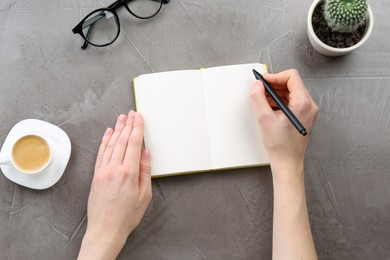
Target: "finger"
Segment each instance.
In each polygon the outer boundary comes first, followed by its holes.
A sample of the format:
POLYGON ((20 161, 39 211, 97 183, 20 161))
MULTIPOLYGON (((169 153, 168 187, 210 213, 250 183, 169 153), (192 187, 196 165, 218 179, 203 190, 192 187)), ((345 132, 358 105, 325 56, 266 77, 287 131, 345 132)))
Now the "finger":
POLYGON ((278 91, 283 90, 288 90, 287 87, 288 76, 286 79, 286 75, 282 74, 282 72, 280 73, 274 74, 266 73, 262 74, 265 80, 271 84, 274 90, 278 91))
POLYGON ((120 135, 114 148, 112 156, 110 163, 118 164, 122 164, 123 162, 128 143, 133 127, 133 123, 135 111, 130 111, 127 118, 125 126, 120 134, 120 135))
POLYGON ((270 105, 267 100, 265 93, 265 89, 263 85, 260 81, 255 81, 252 88, 251 95, 251 101, 252 107, 255 113, 255 114, 258 118, 263 116, 266 115, 271 115, 273 112, 270 105))
POLYGON ((265 79, 271 84, 275 87, 278 86, 286 86, 289 79, 290 79, 291 75, 291 70, 287 70, 275 74, 267 73, 262 74, 265 79))
MULTIPOLYGON (((276 93, 277 93, 279 97, 283 97, 288 98, 290 94, 290 92, 286 89, 274 89, 276 93)), ((270 97, 269 93, 267 92, 266 91, 266 96, 267 98, 270 97)))
POLYGON ((275 74, 268 74, 266 73, 263 75, 266 80, 276 89, 286 89, 286 88, 291 92, 303 93, 307 94, 307 90, 300 76, 298 71, 295 69, 291 69, 275 74))
POLYGON ((140 193, 145 195, 147 193, 151 191, 151 155, 149 150, 145 148, 142 152, 141 156, 140 167, 140 172, 139 181, 140 193))
POLYGON ((118 116, 114 131, 106 148, 105 153, 104 153, 102 162, 107 165, 111 159, 114 148, 121 133, 125 125, 125 124, 127 117, 127 116, 122 114, 118 116))
POLYGON ((111 128, 107 128, 103 136, 99 149, 97 156, 96 162, 95 165, 95 172, 101 165, 104 153, 113 131, 111 128))
POLYGON ((136 112, 134 115, 133 129, 129 138, 125 156, 124 161, 125 168, 130 169, 130 172, 135 174, 134 178, 139 179, 139 171, 140 167, 141 151, 143 138, 144 124, 143 119, 141 114, 136 112))
MULTIPOLYGON (((279 108, 278 104, 270 97, 267 97, 267 100, 271 107, 273 108, 279 108)), ((287 98, 283 97, 281 98, 283 102, 283 103, 287 105, 288 107, 289 103, 289 100, 287 98)), ((272 109, 274 110, 276 109, 272 109)))
POLYGON ((311 98, 297 70, 293 69, 285 71, 276 74, 269 74, 265 76, 272 84, 277 85, 284 85, 290 92, 288 96, 289 103, 288 105, 291 110, 299 113, 299 112, 303 110, 307 104, 311 102, 311 98))

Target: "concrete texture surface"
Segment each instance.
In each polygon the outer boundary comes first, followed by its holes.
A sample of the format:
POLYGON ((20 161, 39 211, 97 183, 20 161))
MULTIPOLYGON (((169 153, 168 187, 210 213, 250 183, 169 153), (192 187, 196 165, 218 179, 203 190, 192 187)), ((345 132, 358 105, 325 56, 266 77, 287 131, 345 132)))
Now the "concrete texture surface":
MULTIPOLYGON (((351 55, 339 58, 327 58, 316 53, 310 45, 306 33, 306 16, 311 1, 260 0, 173 0, 152 20, 141 22, 124 11, 119 12, 122 29, 118 40, 110 47, 81 49, 81 38, 70 31, 85 15, 93 10, 110 4, 110 0, 0 0, 0 142, 2 143, 13 125, 26 118, 37 118, 53 123, 66 131, 72 142, 72 155, 65 173, 58 183, 47 190, 37 191, 16 185, 0 174, 0 259, 76 259, 86 225, 86 208, 96 152, 102 135, 107 126, 113 126, 117 115, 135 109, 132 80, 138 74, 178 69, 192 69, 222 65, 257 62, 267 63, 272 73, 294 67, 299 70, 310 92, 321 108, 306 157, 306 188, 310 219, 319 259, 390 259, 390 67, 389 22, 390 2, 385 0, 370 1, 376 20, 373 33, 366 45, 351 55)), ((271 259, 273 200, 272 179, 269 167, 255 168, 155 179, 153 183, 154 198, 141 224, 129 238, 118 259, 271 259)))

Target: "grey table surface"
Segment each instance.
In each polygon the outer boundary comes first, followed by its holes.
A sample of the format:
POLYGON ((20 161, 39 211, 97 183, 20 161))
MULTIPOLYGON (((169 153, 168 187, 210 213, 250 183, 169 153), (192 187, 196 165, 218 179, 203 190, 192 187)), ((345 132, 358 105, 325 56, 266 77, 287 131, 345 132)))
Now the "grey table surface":
MULTIPOLYGON (((305 161, 305 180, 310 220, 319 259, 390 259, 390 43, 389 0, 370 1, 375 17, 374 29, 370 39, 362 48, 347 56, 335 59, 322 56, 313 50, 306 35, 306 17, 311 1, 238 0, 173 0, 153 19, 146 21, 137 20, 124 11, 120 11, 121 33, 117 41, 109 47, 80 50, 81 38, 70 31, 91 10, 109 5, 110 0, 51 0, 0 0, 0 143, 4 141, 11 127, 23 119, 32 118, 44 120, 60 127, 69 135, 72 143, 72 154, 64 175, 53 187, 40 191, 29 189, 15 184, 0 173, 0 259, 76 259, 87 224, 86 207, 97 149, 104 130, 113 125, 117 116, 135 108, 132 79, 139 74, 179 69, 192 69, 222 65, 259 62, 268 64, 271 73, 293 68, 299 69, 307 87, 320 108, 319 114, 305 161)), ((129 237, 119 259, 271 259, 273 202, 272 176, 269 167, 254 168, 153 179, 154 197, 141 224, 129 237)))

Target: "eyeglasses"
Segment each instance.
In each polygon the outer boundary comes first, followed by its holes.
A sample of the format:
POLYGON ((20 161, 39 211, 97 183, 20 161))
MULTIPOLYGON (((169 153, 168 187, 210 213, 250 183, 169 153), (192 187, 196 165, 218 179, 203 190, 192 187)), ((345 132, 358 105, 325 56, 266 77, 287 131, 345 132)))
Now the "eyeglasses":
POLYGON ((76 26, 72 30, 74 34, 80 34, 84 41, 84 43, 81 48, 84 49, 90 44, 97 47, 103 47, 111 44, 118 38, 120 31, 120 25, 118 16, 116 10, 119 8, 124 6, 130 14, 140 19, 149 19, 153 17, 161 10, 162 4, 167 4, 171 0, 118 0, 106 8, 101 8, 94 11, 89 14, 76 26))

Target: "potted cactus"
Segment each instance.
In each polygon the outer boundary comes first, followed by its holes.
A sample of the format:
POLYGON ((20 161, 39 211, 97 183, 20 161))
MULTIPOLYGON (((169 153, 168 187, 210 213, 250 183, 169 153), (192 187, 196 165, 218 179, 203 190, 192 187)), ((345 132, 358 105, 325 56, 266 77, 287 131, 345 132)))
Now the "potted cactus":
POLYGON ((356 49, 366 42, 372 31, 374 21, 372 12, 366 0, 315 0, 309 10, 307 22, 307 27, 309 39, 314 48, 323 55, 330 56, 339 56, 347 54, 356 49))

